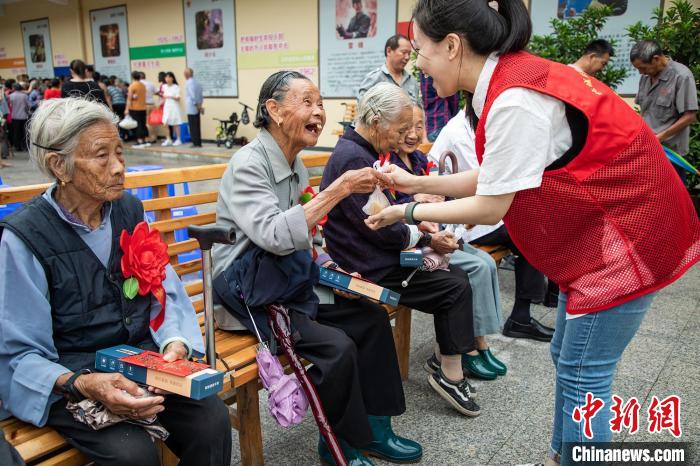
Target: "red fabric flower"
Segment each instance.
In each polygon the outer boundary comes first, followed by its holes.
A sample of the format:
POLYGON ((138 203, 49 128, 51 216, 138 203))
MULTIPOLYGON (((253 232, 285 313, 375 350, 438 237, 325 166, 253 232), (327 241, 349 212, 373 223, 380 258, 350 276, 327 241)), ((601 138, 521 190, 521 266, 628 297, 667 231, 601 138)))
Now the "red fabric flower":
POLYGON ((169 262, 168 246, 161 238, 158 229, 151 229, 145 221, 138 224, 131 235, 126 230, 122 231, 120 238, 120 246, 123 252, 121 260, 121 267, 123 275, 127 279, 124 283, 124 293, 129 298, 133 298, 135 293, 127 291, 135 279, 138 284, 138 294, 144 296, 151 292, 161 304, 161 312, 151 321, 150 326, 156 332, 164 320, 165 306, 165 293, 162 283, 166 276, 166 266, 169 262))
MULTIPOLYGON (((300 196, 300 204, 303 205, 310 201, 312 199, 318 195, 309 184, 302 192, 300 196)), ((326 214, 318 223, 318 225, 323 226, 327 223, 328 217, 326 214)), ((316 236, 317 229, 315 225, 311 230, 312 236, 316 236)))

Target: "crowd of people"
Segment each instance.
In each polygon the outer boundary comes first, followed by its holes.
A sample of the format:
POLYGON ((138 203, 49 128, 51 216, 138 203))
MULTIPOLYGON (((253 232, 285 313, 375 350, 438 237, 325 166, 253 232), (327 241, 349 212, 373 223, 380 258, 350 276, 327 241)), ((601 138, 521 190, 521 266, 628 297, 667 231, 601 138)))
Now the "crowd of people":
POLYGON ((137 127, 130 131, 120 129, 119 134, 124 141, 135 140, 135 148, 146 148, 157 141, 158 127, 163 126, 167 128, 167 134, 161 146, 182 146, 180 134, 182 124, 188 121, 192 147, 201 147, 201 131, 200 116, 203 111, 203 98, 202 87, 194 78, 194 71, 188 67, 182 72, 186 82, 184 91, 180 90, 175 74, 171 72, 159 72, 157 85, 147 79, 143 71, 132 71, 130 84, 115 76, 103 76, 91 66, 78 59, 70 63, 70 75, 51 78, 31 78, 25 74, 18 75, 15 79, 0 79, 1 94, 0 99, 0 141, 3 159, 11 158, 11 151, 27 151, 26 128, 29 119, 42 103, 56 98, 83 97, 104 104, 121 119, 128 115, 137 122, 137 127), (180 102, 181 98, 185 101, 185 111, 187 118, 183 118, 180 102))
MULTIPOLYGON (((597 413, 587 434, 571 414, 586 403, 587 392, 609 405, 615 368, 658 292, 700 260, 700 223, 683 184, 664 155, 661 142, 683 152, 697 108, 685 69, 648 40, 632 48, 631 62, 645 75, 640 86, 641 117, 610 88, 592 78, 615 53, 603 40, 592 42, 575 64, 559 64, 525 53, 532 28, 522 0, 500 0, 495 8, 485 1, 417 0, 413 13, 413 43, 399 34, 387 40, 385 65, 370 73, 360 88, 356 121, 341 136, 325 168, 318 194, 302 202, 310 181, 299 152, 316 145, 327 120, 322 97, 315 83, 297 71, 274 72, 261 85, 254 124, 259 135, 233 155, 220 183, 215 222, 236 231, 235 245, 214 245, 213 289, 228 315, 270 339, 264 306, 247 305, 265 298, 288 305, 296 352, 313 364, 307 369, 349 465, 372 465, 371 456, 398 463, 420 462, 424 447, 407 432, 395 433, 391 420, 407 409, 388 315, 375 301, 317 284, 318 266, 349 273, 401 293, 400 303, 434 317, 434 350, 426 361, 427 385, 453 409, 470 418, 487 411, 470 379, 493 380, 510 370, 489 347, 488 336, 502 331, 505 336, 549 342, 555 370, 552 432, 546 466, 572 465, 571 444, 610 441, 609 412, 597 413), (496 263, 474 245, 505 244, 515 253, 515 304, 504 323, 496 263), (547 327, 529 315, 532 302, 557 307, 555 328, 547 327), (265 269, 267 289, 254 296, 242 296, 242 281, 265 269), (400 266, 400 254, 409 248, 421 250, 425 261, 416 270, 400 266), (444 176, 431 176, 432 168, 448 150, 456 156, 444 176), (412 46, 417 52, 422 85, 405 69, 412 46), (467 104, 448 120, 454 96, 464 92, 467 104), (436 141, 428 155, 417 149, 430 133, 436 141), (442 114, 428 126, 434 109, 442 114)), ((165 266, 163 285, 168 305, 162 326, 149 328, 150 319, 161 312, 162 304, 151 295, 122 300, 120 231, 132 232, 145 217, 141 202, 124 191, 124 143, 116 125, 124 113, 137 121, 137 144, 149 144, 147 124, 157 96, 162 100, 162 123, 174 128, 178 144, 180 90, 174 73, 166 73, 158 90, 136 70, 128 87, 115 79, 104 81, 75 60, 71 79, 45 90, 61 89, 61 98, 38 99, 43 85, 11 83, 12 122, 29 120, 29 151, 38 168, 56 182, 44 193, 0 222, 0 410, 39 426, 50 425, 99 465, 158 464, 157 451, 147 432, 137 423, 122 422, 94 431, 70 415, 66 407, 89 398, 133 422, 156 417, 171 434, 166 442, 184 464, 229 465, 232 446, 226 407, 217 396, 198 401, 160 393, 144 396, 139 387, 119 374, 91 373, 96 349, 124 343, 162 352, 169 361, 203 355, 204 349, 194 308, 172 266, 165 266)), ((201 91, 186 69, 187 93, 200 97, 186 112, 201 115, 201 91)), ((320 435, 317 454, 325 464, 335 464, 328 444, 320 435)))

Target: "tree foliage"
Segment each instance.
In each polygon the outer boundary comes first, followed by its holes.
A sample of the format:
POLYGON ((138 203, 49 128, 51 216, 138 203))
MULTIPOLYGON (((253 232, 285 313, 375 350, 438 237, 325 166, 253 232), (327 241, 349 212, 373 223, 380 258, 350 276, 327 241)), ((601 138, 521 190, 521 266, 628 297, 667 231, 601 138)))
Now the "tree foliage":
MULTIPOLYGON (((529 49, 534 54, 555 61, 566 64, 573 63, 582 56, 588 43, 600 37, 600 33, 612 11, 608 5, 593 7, 589 7, 579 16, 565 20, 554 18, 550 22, 553 32, 548 35, 534 35, 530 42, 529 49)), ((627 76, 627 70, 622 66, 616 65, 613 60, 595 77, 613 89, 624 81, 627 76)), ((610 40, 613 47, 617 45, 614 40, 610 40)), ((626 60, 626 57, 620 57, 621 60, 626 60)))
MULTIPOLYGON (((656 22, 655 26, 650 27, 641 23, 637 23, 628 28, 628 35, 634 41, 649 39, 656 40, 661 46, 665 53, 677 61, 689 67, 693 73, 696 83, 696 87, 700 89, 700 7, 695 7, 687 0, 677 0, 672 2, 670 7, 666 11, 656 10, 653 18, 656 22)), ((700 123, 696 122, 691 128, 690 143, 690 151, 686 159, 696 167, 700 167, 700 123)), ((700 183, 700 179, 696 176, 688 176, 688 186, 693 187, 700 183)))

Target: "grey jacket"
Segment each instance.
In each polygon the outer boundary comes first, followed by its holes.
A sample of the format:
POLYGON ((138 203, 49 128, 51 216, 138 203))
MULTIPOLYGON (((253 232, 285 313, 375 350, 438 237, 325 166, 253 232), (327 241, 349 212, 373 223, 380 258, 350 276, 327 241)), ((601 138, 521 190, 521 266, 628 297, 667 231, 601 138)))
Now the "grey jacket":
MULTIPOLYGON (((308 250, 321 244, 321 238, 312 238, 308 230, 304 210, 299 203, 300 194, 309 183, 308 171, 298 156, 291 167, 275 140, 267 130, 261 129, 257 137, 233 155, 221 181, 216 209, 217 224, 234 227, 236 234, 236 245, 213 245, 214 278, 221 273, 253 243, 265 250, 278 255, 286 255, 298 250, 308 250)), ((329 289, 320 287, 315 290, 322 304, 333 303, 333 294, 329 289)))

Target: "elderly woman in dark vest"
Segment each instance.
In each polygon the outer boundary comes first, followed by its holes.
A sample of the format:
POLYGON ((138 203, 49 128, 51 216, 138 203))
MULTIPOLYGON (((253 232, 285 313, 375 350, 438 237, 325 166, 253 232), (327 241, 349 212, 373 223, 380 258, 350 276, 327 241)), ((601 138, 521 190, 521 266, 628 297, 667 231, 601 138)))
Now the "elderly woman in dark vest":
MULTIPOLYGON (((299 198, 309 184, 308 173, 299 155, 303 148, 315 145, 327 118, 318 88, 299 72, 283 71, 272 75, 263 83, 259 97, 255 126, 261 129, 257 137, 233 155, 222 179, 217 206, 217 223, 232 227, 236 231, 236 245, 214 245, 214 288, 236 317, 245 319, 247 312, 229 291, 237 286, 229 277, 230 271, 246 260, 251 250, 259 248, 283 261, 295 257, 309 262, 312 255, 317 256, 315 264, 337 267, 330 257, 314 245, 320 243, 320 236, 310 232, 340 200, 356 192, 371 192, 380 180, 372 169, 349 171, 317 196, 302 205, 299 198)), ((417 443, 395 435, 391 427, 391 417, 404 413, 405 402, 391 330, 386 311, 374 303, 318 287, 310 292, 314 306, 309 310, 292 308, 290 314, 296 353, 313 363, 308 372, 317 389, 325 410, 349 463, 356 466, 373 464, 361 451, 393 462, 413 462, 421 459, 422 449, 417 443)), ((318 448, 321 461, 334 464, 325 442, 321 439, 318 448)), ((263 293, 278 287, 268 279, 263 293)), ((256 323, 264 310, 252 309, 256 323)))
POLYGON ((53 99, 40 106, 30 122, 31 155, 40 170, 56 181, 49 189, 0 222, 0 381, 1 418, 10 414, 39 426, 49 425, 67 438, 69 443, 100 465, 159 465, 158 453, 146 430, 136 424, 121 422, 98 431, 74 419, 65 404, 87 398, 101 403, 112 413, 139 420, 155 415, 170 434, 166 442, 184 464, 229 465, 231 452, 230 426, 225 405, 216 395, 199 401, 164 393, 142 398, 144 390, 118 373, 91 373, 97 349, 126 344, 162 352, 169 361, 204 352, 201 335, 192 305, 174 270, 168 264, 163 282, 166 308, 162 315, 160 303, 149 294, 129 300, 121 293, 124 276, 119 266, 123 255, 119 238, 124 229, 130 234, 144 218, 142 202, 124 191, 124 151, 115 125, 117 118, 105 106, 79 98, 53 99), (148 325, 157 315, 163 318, 160 325, 148 325))

